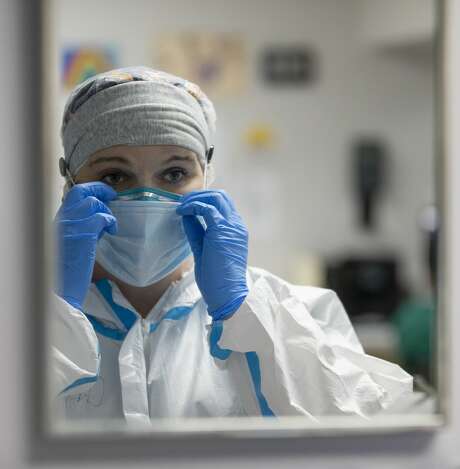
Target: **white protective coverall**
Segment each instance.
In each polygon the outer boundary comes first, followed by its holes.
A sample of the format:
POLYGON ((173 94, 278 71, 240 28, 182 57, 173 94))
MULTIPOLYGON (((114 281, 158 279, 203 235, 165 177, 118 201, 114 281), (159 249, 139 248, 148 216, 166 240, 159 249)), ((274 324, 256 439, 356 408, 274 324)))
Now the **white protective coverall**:
POLYGON ((261 269, 248 268, 249 295, 232 317, 212 324, 191 270, 172 284, 145 319, 135 312, 114 283, 104 280, 92 284, 85 301, 84 314, 56 296, 52 300, 51 322, 52 328, 51 371, 54 400, 67 419, 124 418, 129 422, 145 423, 160 417, 241 416, 283 416, 304 415, 314 419, 321 416, 343 414, 369 416, 389 407, 412 392, 412 378, 397 365, 365 354, 342 305, 334 292, 316 287, 295 286, 261 269))

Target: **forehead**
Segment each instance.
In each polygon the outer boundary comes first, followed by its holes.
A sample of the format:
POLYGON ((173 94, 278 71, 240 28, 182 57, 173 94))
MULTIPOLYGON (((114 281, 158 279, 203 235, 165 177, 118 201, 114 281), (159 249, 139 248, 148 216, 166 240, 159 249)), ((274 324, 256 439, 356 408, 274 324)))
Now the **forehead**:
POLYGON ((128 158, 137 158, 142 157, 154 160, 165 158, 168 158, 174 155, 185 156, 196 159, 196 156, 194 152, 188 149, 179 146, 171 145, 116 145, 98 151, 91 155, 88 162, 94 162, 101 158, 114 156, 128 158))

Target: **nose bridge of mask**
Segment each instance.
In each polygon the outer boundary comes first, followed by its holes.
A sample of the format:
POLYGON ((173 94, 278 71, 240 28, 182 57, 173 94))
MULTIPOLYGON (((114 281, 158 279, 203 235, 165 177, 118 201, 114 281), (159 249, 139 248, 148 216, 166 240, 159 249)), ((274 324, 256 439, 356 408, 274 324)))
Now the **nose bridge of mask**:
POLYGON ((144 187, 139 188, 131 189, 120 192, 117 195, 117 200, 128 201, 152 201, 159 202, 157 201, 174 202, 178 202, 182 199, 182 195, 156 188, 144 187))

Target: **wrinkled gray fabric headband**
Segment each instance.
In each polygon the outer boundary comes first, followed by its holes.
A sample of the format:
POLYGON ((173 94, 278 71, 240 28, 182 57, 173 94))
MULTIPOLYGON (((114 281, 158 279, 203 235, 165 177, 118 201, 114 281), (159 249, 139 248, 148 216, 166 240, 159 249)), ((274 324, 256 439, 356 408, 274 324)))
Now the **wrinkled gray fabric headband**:
POLYGON ((202 165, 204 165, 207 152, 211 146, 211 133, 200 104, 192 95, 168 83, 144 81, 131 81, 99 91, 80 106, 64 128, 62 134, 66 165, 71 175, 75 175, 93 153, 101 149, 116 145, 177 145, 188 149, 196 153, 202 165))

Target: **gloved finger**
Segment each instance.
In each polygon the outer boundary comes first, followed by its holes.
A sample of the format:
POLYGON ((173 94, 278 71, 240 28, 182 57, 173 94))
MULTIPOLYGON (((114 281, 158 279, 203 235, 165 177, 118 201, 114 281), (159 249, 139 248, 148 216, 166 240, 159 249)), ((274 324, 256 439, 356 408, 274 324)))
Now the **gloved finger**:
POLYGON ((219 193, 222 197, 226 199, 228 203, 233 210, 236 210, 236 208, 233 200, 228 193, 224 190, 220 190, 214 189, 213 190, 205 189, 207 190, 191 191, 184 195, 182 200, 185 201, 189 198, 193 196, 201 194, 214 193, 219 193))
POLYGON ((182 218, 185 233, 195 256, 200 255, 202 251, 202 247, 203 239, 205 232, 204 228, 195 216, 186 215, 182 218))
POLYGON ((63 206, 62 209, 58 213, 60 218, 71 219, 79 219, 86 218, 96 213, 105 213, 113 215, 109 207, 94 196, 89 196, 69 207, 63 206))
POLYGON ((217 225, 225 220, 215 206, 201 202, 197 201, 193 201, 188 203, 182 204, 175 211, 180 215, 189 215, 202 216, 204 219, 208 227, 212 227, 217 225))
POLYGON ((71 206, 87 197, 91 196, 95 197, 103 202, 107 202, 116 198, 117 194, 113 188, 106 184, 102 182, 91 182, 89 183, 77 184, 70 189, 65 198, 63 204, 67 207, 71 206))
POLYGON ((228 193, 224 190, 220 190, 218 191, 224 199, 225 199, 232 210, 234 212, 236 212, 236 208, 233 200, 228 193))
POLYGON ((229 200, 224 191, 217 191, 211 190, 209 191, 198 191, 191 193, 185 195, 182 201, 183 205, 184 204, 195 201, 197 201, 212 205, 219 211, 224 218, 229 219, 235 210, 229 200))
POLYGON ((90 234, 101 235, 103 231, 106 231, 110 234, 116 234, 117 228, 117 222, 115 217, 111 215, 103 213, 95 213, 87 218, 76 220, 63 220, 59 222, 58 229, 62 235, 73 235, 90 234))
POLYGON ((112 215, 107 214, 103 213, 97 213, 88 218, 89 223, 88 224, 89 227, 94 227, 94 231, 99 233, 101 236, 104 231, 112 235, 116 234, 117 230, 117 222, 116 218, 112 215))

